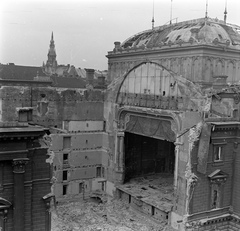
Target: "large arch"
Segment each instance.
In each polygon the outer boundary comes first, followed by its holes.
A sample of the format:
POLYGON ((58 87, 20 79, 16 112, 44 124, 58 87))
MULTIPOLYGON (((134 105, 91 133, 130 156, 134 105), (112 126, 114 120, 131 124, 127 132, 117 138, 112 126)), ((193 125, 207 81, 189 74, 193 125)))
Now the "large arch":
MULTIPOLYGON (((120 182, 124 184, 126 173, 126 162, 125 149, 127 137, 134 136, 137 140, 137 136, 147 137, 158 140, 156 143, 162 141, 171 143, 174 146, 173 153, 175 159, 174 168, 174 185, 176 186, 177 182, 178 150, 178 143, 180 143, 178 136, 181 129, 181 121, 176 104, 176 99, 181 97, 185 92, 184 84, 186 80, 182 80, 182 77, 177 77, 176 74, 155 62, 146 61, 138 64, 126 73, 119 86, 115 103, 119 106, 116 119, 118 123, 115 154, 116 171, 119 175, 120 182), (155 101, 155 105, 153 105, 153 100, 155 101)), ((191 82, 188 82, 188 87, 191 86, 191 82)), ((179 104, 183 102, 180 98, 179 104)))

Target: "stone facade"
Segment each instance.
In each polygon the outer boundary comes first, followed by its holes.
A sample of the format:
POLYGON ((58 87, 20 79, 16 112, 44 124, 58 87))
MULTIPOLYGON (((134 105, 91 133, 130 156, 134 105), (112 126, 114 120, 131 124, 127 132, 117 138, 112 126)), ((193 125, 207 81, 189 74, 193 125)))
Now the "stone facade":
POLYGON ((50 201, 53 196, 51 192, 51 186, 50 182, 51 178, 50 164, 46 163, 48 146, 43 141, 46 130, 42 128, 14 122, 16 123, 1 123, 0 134, 1 146, 0 144, 1 187, 0 191, 1 199, 0 224, 1 230, 37 230, 51 230, 51 226, 50 201))

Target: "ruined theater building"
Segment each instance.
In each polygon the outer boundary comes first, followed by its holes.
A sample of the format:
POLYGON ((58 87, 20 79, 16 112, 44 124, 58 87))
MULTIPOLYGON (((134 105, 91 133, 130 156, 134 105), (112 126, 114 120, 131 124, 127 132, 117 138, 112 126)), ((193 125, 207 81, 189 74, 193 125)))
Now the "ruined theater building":
MULTIPOLYGON (((54 52, 49 52, 48 62, 41 67, 28 80, 24 79, 24 74, 18 79, 12 77, 14 68, 21 68, 14 65, 1 65, 1 73, 9 73, 1 77, 1 122, 19 120, 19 111, 25 112, 25 122, 35 127, 49 129, 50 148, 45 156, 46 161, 51 163, 52 173, 51 180, 53 193, 58 201, 68 197, 87 197, 103 191, 110 195, 123 200, 133 208, 159 222, 168 224, 177 230, 240 230, 240 145, 240 119, 239 115, 240 99, 240 27, 222 20, 204 18, 161 26, 136 34, 122 42, 116 42, 112 51, 108 52, 108 72, 106 80, 101 74, 97 80, 94 69, 86 69, 86 77, 56 74, 56 56, 54 52)), ((14 198, 4 195, 7 185, 3 181, 1 195, 9 212, 3 216, 12 218, 14 198)), ((55 49, 53 40, 49 49, 55 49)))

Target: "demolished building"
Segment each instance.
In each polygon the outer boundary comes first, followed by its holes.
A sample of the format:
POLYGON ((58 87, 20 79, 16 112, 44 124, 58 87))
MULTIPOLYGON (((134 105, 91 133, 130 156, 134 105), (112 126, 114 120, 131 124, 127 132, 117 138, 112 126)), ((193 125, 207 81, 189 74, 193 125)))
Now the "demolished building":
POLYGON ((57 200, 76 195, 87 196, 96 191, 103 191, 112 196, 119 197, 135 209, 159 222, 164 222, 178 230, 209 230, 213 228, 232 230, 240 225, 239 183, 240 173, 237 167, 240 161, 239 150, 239 101, 240 51, 240 27, 216 19, 204 18, 154 28, 134 35, 122 43, 116 41, 113 51, 108 52, 108 86, 106 90, 104 78, 99 79, 98 86, 94 84, 94 70, 86 69, 87 75, 85 83, 81 79, 56 76, 52 77, 38 77, 29 82, 20 81, 1 80, 2 110, 2 121, 17 120, 16 107, 32 107, 32 123, 50 128, 52 142, 49 151, 52 159, 53 179, 53 191, 57 200))
POLYGON ((158 220, 167 220, 170 225, 177 230, 210 230, 214 228, 222 230, 233 230, 239 226, 239 174, 238 167, 240 158, 238 154, 239 150, 239 109, 240 27, 227 24, 223 21, 207 18, 204 18, 157 27, 134 35, 122 43, 116 41, 113 51, 108 52, 109 73, 108 77, 111 83, 108 87, 107 99, 105 105, 106 130, 114 142, 111 166, 115 179, 115 184, 117 195, 138 210, 158 220))

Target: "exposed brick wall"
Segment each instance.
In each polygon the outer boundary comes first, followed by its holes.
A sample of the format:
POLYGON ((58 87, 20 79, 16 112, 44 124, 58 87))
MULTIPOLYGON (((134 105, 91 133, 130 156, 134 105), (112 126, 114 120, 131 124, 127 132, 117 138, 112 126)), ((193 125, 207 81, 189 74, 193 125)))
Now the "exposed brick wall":
POLYGON ((103 114, 104 106, 103 108, 104 94, 99 90, 88 91, 81 89, 62 89, 47 87, 24 87, 14 87, 6 86, 1 89, 0 94, 1 99, 2 97, 2 110, 5 112, 2 116, 2 121, 18 121, 18 114, 16 110, 17 107, 33 107, 33 121, 38 124, 48 127, 53 126, 62 127, 62 121, 67 120, 103 120, 103 114))

